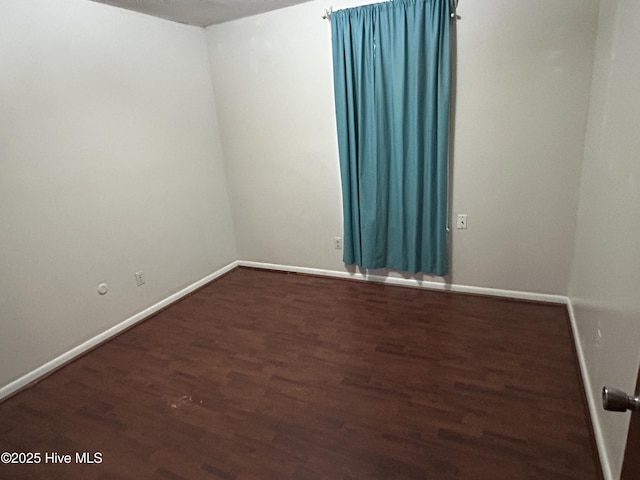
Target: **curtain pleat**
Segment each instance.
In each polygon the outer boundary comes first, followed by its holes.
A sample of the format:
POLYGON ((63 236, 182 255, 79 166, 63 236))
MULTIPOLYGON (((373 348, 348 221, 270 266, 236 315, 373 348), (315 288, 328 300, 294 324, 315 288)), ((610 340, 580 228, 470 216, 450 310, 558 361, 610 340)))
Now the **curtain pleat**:
POLYGON ((388 2, 335 11, 331 16, 335 97, 344 217, 344 262, 370 268, 385 268, 445 275, 448 269, 446 230, 448 172, 450 73, 450 0, 396 0, 388 2))

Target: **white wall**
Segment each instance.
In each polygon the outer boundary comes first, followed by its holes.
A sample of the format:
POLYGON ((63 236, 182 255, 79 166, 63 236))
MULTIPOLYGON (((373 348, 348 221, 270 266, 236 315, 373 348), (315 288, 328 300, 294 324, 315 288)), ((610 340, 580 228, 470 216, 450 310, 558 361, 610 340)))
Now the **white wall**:
MULTIPOLYGON (((330 24, 319 17, 328 4, 318 1, 200 30, 82 0, 4 0, 0 20, 0 309, 0 387, 237 259, 343 271, 340 252, 333 249, 332 238, 342 231, 340 191, 332 85, 330 24), (136 288, 132 272, 145 270, 147 284, 136 288), (112 289, 104 298, 95 292, 99 282, 108 282, 112 289)), ((469 230, 452 232, 452 272, 447 281, 467 285, 560 294, 570 293, 594 396, 605 383, 632 391, 640 353, 638 241, 640 234, 639 197, 639 67, 634 51, 640 37, 640 7, 631 0, 602 0, 597 47, 598 0, 508 2, 504 0, 462 1, 459 11, 456 111, 452 213, 469 213, 469 230)), ((629 417, 599 412, 595 422, 601 427, 613 478, 619 474, 629 417)), ((333 8, 367 3, 361 0, 341 0, 333 8)))
MULTIPOLYGON (((457 284, 566 295, 573 247, 579 183, 597 19, 597 0, 511 2, 487 0, 461 2, 458 32, 458 68, 452 212, 468 213, 468 231, 452 231, 451 273, 447 280, 457 284)), ((342 232, 341 200, 333 101, 330 24, 319 17, 328 4, 322 1, 312 1, 301 5, 208 28, 211 64, 240 259, 344 271, 340 252, 333 249, 332 238, 342 232)), ((365 2, 333 2, 336 9, 365 2)))
POLYGON ((333 249, 332 237, 342 235, 341 203, 332 83, 330 25, 319 17, 328 4, 310 3, 208 28, 213 79, 239 252, 240 259, 308 267, 322 267, 334 270, 342 269, 341 252, 333 249))
MULTIPOLYGON (((599 405, 601 388, 605 385, 633 392, 640 359, 640 172, 640 66, 638 51, 640 40, 640 3, 633 0, 604 0, 602 1, 580 195, 575 250, 569 293, 574 308, 581 346, 584 353, 595 403, 599 405)), ((619 478, 630 414, 613 414, 597 408, 596 425, 601 429, 610 465, 611 478, 619 478)))
POLYGON ((594 46, 596 37, 598 0, 537 0, 524 2, 484 0, 460 2, 459 11, 463 18, 458 23, 458 72, 453 180, 453 211, 469 213, 468 231, 453 231, 453 282, 539 292, 566 294, 573 251, 575 224, 594 46))
POLYGON ((204 31, 83 0, 2 0, 0 20, 0 260, 0 386, 4 386, 54 358, 198 280, 237 258, 219 141, 204 31), (134 271, 144 270, 147 284, 136 288, 134 271), (112 287, 106 296, 98 296, 96 286, 105 281, 112 287))
MULTIPOLYGON (((318 1, 200 30, 82 0, 4 0, 0 20, 0 311, 0 388, 236 259, 344 271, 340 251, 333 250, 332 239, 342 231, 340 192, 332 85, 330 24, 319 17, 328 4, 318 1), (133 273, 144 269, 147 284, 136 288, 133 273), (95 293, 101 281, 112 287, 105 297, 95 293), (217 114, 209 75, 217 98, 217 114)), ((640 268, 640 215, 640 135, 640 68, 635 50, 640 40, 640 6, 632 0, 601 0, 597 42, 598 0, 509 2, 505 0, 462 1, 458 29, 452 212, 469 214, 469 230, 452 232, 452 272, 447 281, 465 285, 570 295, 594 400, 604 384, 632 391, 640 358, 640 268)), ((607 478, 619 477, 629 417, 597 411, 595 423, 603 438, 607 478)), ((368 0, 343 0, 333 4, 335 9, 362 4, 368 0)))

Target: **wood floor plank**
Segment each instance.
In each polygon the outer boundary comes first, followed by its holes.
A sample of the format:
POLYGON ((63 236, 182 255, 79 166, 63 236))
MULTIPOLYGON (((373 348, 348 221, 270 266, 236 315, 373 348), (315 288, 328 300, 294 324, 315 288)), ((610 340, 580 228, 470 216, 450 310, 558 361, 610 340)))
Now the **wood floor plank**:
POLYGON ((45 462, 35 465, 0 464, 0 479, 209 479, 236 480, 279 479, 436 479, 441 480, 550 479, 579 480, 601 479, 565 306, 431 291, 308 276, 239 268, 80 358, 35 385, 0 404, 0 451, 72 454, 71 465, 45 462), (76 452, 101 453, 101 463, 76 464, 76 452))

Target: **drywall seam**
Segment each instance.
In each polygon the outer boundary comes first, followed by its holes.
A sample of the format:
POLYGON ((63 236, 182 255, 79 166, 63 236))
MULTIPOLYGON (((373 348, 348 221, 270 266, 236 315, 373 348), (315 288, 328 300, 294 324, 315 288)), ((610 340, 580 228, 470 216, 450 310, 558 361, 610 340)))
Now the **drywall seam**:
POLYGON ((235 261, 227 265, 151 306, 68 351, 10 383, 0 388, 0 401, 48 374, 63 366, 67 363, 93 348, 115 336, 128 328, 149 317, 173 303, 183 298, 194 291, 237 267, 239 262, 235 261))

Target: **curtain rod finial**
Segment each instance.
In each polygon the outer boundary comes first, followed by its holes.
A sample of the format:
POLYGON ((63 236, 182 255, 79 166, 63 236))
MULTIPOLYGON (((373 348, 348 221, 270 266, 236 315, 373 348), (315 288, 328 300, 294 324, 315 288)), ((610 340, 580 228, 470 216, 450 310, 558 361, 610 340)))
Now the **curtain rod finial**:
POLYGON ((333 11, 333 7, 332 6, 327 9, 325 9, 325 11, 323 15, 322 14, 322 18, 326 20, 330 20, 331 15, 333 11))
POLYGON ((462 18, 458 15, 457 14, 457 10, 459 2, 459 0, 454 0, 451 6, 452 7, 452 11, 451 16, 450 14, 452 20, 458 20, 462 18))

